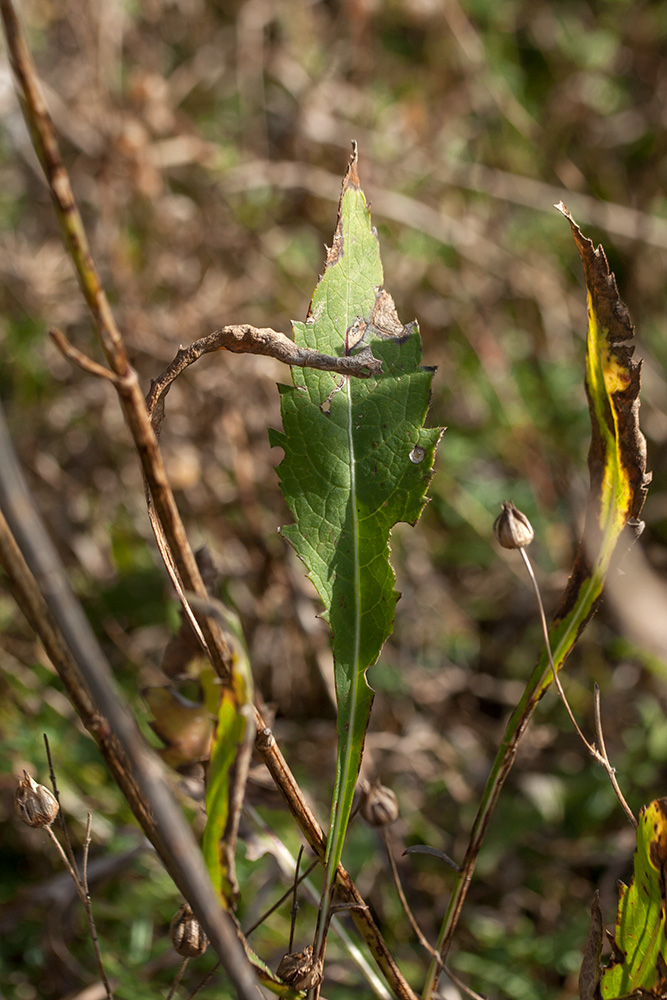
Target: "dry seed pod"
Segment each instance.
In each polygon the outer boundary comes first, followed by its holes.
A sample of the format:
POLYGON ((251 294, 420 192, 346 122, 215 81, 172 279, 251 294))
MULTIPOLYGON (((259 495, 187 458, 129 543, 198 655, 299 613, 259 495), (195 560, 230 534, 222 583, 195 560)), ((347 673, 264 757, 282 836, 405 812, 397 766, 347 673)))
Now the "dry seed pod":
POLYGON ((302 953, 289 953, 283 956, 275 973, 289 986, 295 990, 309 990, 320 984, 323 979, 323 965, 321 959, 314 960, 312 946, 307 946, 302 953))
POLYGON ((208 946, 208 939, 188 903, 183 903, 171 921, 170 930, 170 935, 173 946, 177 953, 185 958, 197 957, 205 952, 208 946))
POLYGON ((59 807, 56 797, 46 786, 39 784, 24 770, 15 795, 15 807, 23 822, 29 826, 37 828, 50 826, 58 815, 59 807))
POLYGON ((533 541, 534 531, 527 517, 515 507, 511 500, 502 502, 502 511, 494 523, 494 533, 501 546, 508 549, 514 549, 526 547, 533 541))
POLYGON ((361 807, 361 814, 370 825, 378 827, 391 825, 398 818, 399 812, 397 798, 393 791, 376 780, 374 783, 364 789, 361 807))

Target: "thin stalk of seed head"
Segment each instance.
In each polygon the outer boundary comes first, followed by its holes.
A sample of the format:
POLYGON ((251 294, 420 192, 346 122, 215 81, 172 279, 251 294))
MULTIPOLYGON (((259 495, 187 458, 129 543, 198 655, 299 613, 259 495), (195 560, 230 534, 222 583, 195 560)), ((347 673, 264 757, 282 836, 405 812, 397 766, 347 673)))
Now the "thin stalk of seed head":
POLYGON ((167 995, 166 1000, 172 1000, 173 997, 180 983, 189 962, 189 958, 185 957, 182 962, 180 967, 177 972, 171 987, 167 995))
POLYGON ((298 894, 299 874, 300 865, 304 850, 303 843, 299 848, 299 850, 296 861, 293 886, 291 915, 290 932, 288 950, 288 954, 292 953, 293 944, 296 920, 299 908, 298 894))
POLYGON ((49 776, 54 795, 59 806, 58 815, 58 820, 61 830, 68 858, 72 867, 78 871, 78 867, 76 862, 75 857, 63 811, 60 807, 60 797, 50 745, 47 734, 43 732, 43 737, 49 769, 49 776))
POLYGON ((543 634, 545 641, 548 658, 557 690, 575 730, 591 754, 602 763, 604 762, 601 756, 593 745, 589 743, 580 728, 569 705, 553 661, 549 638, 547 623, 539 586, 528 555, 524 548, 520 548, 520 553, 524 561, 535 591, 539 610, 543 634))
MULTIPOLYGON (((282 904, 294 891, 294 886, 290 886, 274 904, 257 919, 253 925, 243 932, 245 939, 254 931, 279 908, 282 904)), ((305 881, 308 877, 320 863, 319 859, 315 859, 306 870, 305 872, 300 875, 295 885, 298 885, 305 881)))
POLYGON ((437 951, 428 941, 425 936, 412 912, 404 892, 395 859, 389 835, 389 830, 385 827, 382 831, 385 847, 390 865, 395 886, 402 906, 405 914, 420 944, 443 969, 445 968, 444 963, 437 951))
POLYGON ((636 819, 625 799, 622 793, 616 777, 616 770, 612 767, 608 757, 603 733, 601 717, 600 688, 596 681, 594 685, 594 705, 596 734, 601 753, 605 762, 605 766, 613 788, 621 805, 625 812, 633 828, 637 829, 638 824, 636 819))
POLYGON ((83 852, 81 885, 83 892, 82 901, 86 914, 92 941, 101 977, 107 993, 108 1000, 113 1000, 111 988, 104 969, 100 945, 92 908, 92 901, 89 889, 88 876, 88 864, 92 825, 92 815, 88 812, 83 852))
POLYGON ((210 971, 204 976, 197 986, 195 986, 186 1000, 193 1000, 196 995, 209 984, 215 974, 221 966, 221 962, 217 961, 210 971))
POLYGON ((623 809, 633 826, 637 828, 637 822, 624 797, 618 784, 615 773, 607 754, 602 730, 600 714, 600 697, 599 688, 596 683, 595 707, 596 733, 600 749, 586 739, 573 714, 556 670, 552 655, 549 638, 548 628, 539 586, 526 550, 522 547, 520 551, 533 585, 536 594, 545 644, 556 688, 576 732, 594 759, 605 768, 615 793, 623 809))
MULTIPOLYGON (((45 830, 55 846, 74 884, 78 895, 86 914, 99 972, 105 991, 108 1000, 114 1000, 112 989, 104 968, 96 927, 92 910, 92 904, 88 890, 87 875, 86 880, 82 880, 75 866, 71 864, 63 847, 49 826, 45 830)), ((89 812, 87 821, 86 842, 90 844, 90 830, 93 818, 89 812)), ((87 872, 87 848, 84 848, 84 872, 87 872)))

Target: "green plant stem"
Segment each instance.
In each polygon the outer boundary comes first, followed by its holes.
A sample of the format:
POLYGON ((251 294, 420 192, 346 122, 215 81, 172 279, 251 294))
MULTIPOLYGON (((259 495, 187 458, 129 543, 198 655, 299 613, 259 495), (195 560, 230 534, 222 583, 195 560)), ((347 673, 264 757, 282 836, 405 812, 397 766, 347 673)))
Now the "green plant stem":
MULTIPOLYGON (((553 680, 552 669, 546 649, 533 671, 522 696, 508 723, 501 743, 493 763, 472 828, 465 857, 441 927, 436 949, 442 961, 446 959, 475 869, 478 856, 494 809, 505 781, 514 762, 520 741, 539 702, 553 680)), ((571 650, 578 635, 591 615, 591 602, 586 600, 580 603, 575 614, 554 623, 549 636, 553 645, 553 671, 558 671, 571 650)), ((587 582, 587 597, 595 602, 601 594, 607 566, 598 566, 587 582)), ((422 996, 423 1000, 430 1000, 438 982, 441 969, 440 963, 434 960, 430 964, 422 996)))

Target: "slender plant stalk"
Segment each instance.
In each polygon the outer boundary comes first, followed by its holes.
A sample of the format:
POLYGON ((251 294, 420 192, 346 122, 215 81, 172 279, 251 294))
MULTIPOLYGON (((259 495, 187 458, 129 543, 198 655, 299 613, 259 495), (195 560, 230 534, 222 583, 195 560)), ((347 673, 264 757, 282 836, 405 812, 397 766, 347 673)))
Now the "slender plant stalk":
POLYGON ((88 812, 83 857, 83 876, 79 874, 76 864, 72 863, 50 826, 45 827, 45 831, 54 845, 74 884, 75 888, 86 914, 99 972, 108 1000, 113 1000, 113 993, 104 966, 94 918, 92 910, 92 905, 87 878, 87 864, 91 835, 92 816, 88 812))
POLYGON ((172 1000, 189 963, 189 958, 185 957, 183 960, 177 972, 173 982, 167 995, 166 1000, 172 1000))
POLYGON ((395 886, 401 905, 408 920, 420 944, 431 956, 436 961, 440 963, 441 961, 437 951, 428 941, 425 936, 411 910, 402 885, 391 842, 389 830, 385 827, 382 832, 385 848, 389 862, 395 886))
POLYGON ((525 549, 521 547, 520 552, 532 582, 536 595, 546 649, 551 667, 554 684, 565 707, 568 715, 577 734, 593 758, 605 768, 615 793, 622 807, 632 826, 637 829, 637 821, 620 789, 615 773, 607 754, 601 722, 599 686, 595 685, 595 709, 596 731, 599 745, 599 749, 587 740, 579 725, 569 704, 556 669, 550 647, 548 628, 544 608, 538 583, 529 557, 525 549))

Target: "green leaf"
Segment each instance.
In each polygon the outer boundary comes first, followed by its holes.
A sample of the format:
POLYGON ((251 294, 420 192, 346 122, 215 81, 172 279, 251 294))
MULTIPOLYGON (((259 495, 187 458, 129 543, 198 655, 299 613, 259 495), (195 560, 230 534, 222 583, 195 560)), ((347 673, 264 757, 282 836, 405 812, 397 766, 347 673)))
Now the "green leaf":
POLYGON ((239 619, 216 601, 218 616, 224 617, 227 637, 233 652, 229 684, 222 687, 217 716, 217 726, 213 740, 207 777, 206 798, 207 821, 202 838, 202 851, 213 885, 226 909, 233 909, 238 899, 238 888, 235 872, 235 854, 237 831, 254 731, 252 704, 253 694, 252 677, 239 619))
POLYGON ((634 878, 629 888, 621 883, 619 887, 619 899, 612 962, 603 972, 600 982, 600 990, 603 1000, 613 1000, 643 989, 647 996, 662 997, 667 989, 667 926, 665 884, 665 872, 667 864, 667 797, 652 802, 641 810, 637 832, 637 847, 634 860, 634 878))
MULTIPOLYGON (((569 222, 583 264, 587 290, 588 322, 586 361, 586 386, 592 430, 591 444, 588 458, 590 486, 583 537, 578 549, 570 579, 549 633, 555 668, 561 666, 598 605, 612 558, 621 556, 644 526, 639 519, 651 477, 646 471, 646 444, 638 421, 641 362, 632 361, 634 330, 626 307, 619 296, 614 276, 610 273, 603 247, 594 248, 592 241, 585 237, 562 202, 558 207, 569 222), (625 545, 619 545, 622 533, 627 536, 625 545)), ((552 681, 545 652, 538 668, 544 675, 543 691, 552 681)))
POLYGON ((389 533, 396 521, 416 522, 424 505, 441 428, 424 429, 434 369, 421 368, 421 344, 416 324, 401 325, 391 296, 382 288, 383 275, 378 242, 358 177, 356 150, 344 178, 334 239, 305 324, 293 324, 296 344, 340 357, 368 347, 384 366, 381 375, 362 379, 298 368, 292 370, 293 386, 280 386, 284 433, 271 432, 271 443, 283 447, 285 456, 278 469, 284 496, 297 523, 282 530, 304 563, 325 607, 324 616, 332 632, 338 712, 337 772, 327 848, 326 894, 339 862, 361 760, 373 695, 365 676, 392 630, 397 597, 394 574, 389 561, 389 533))

